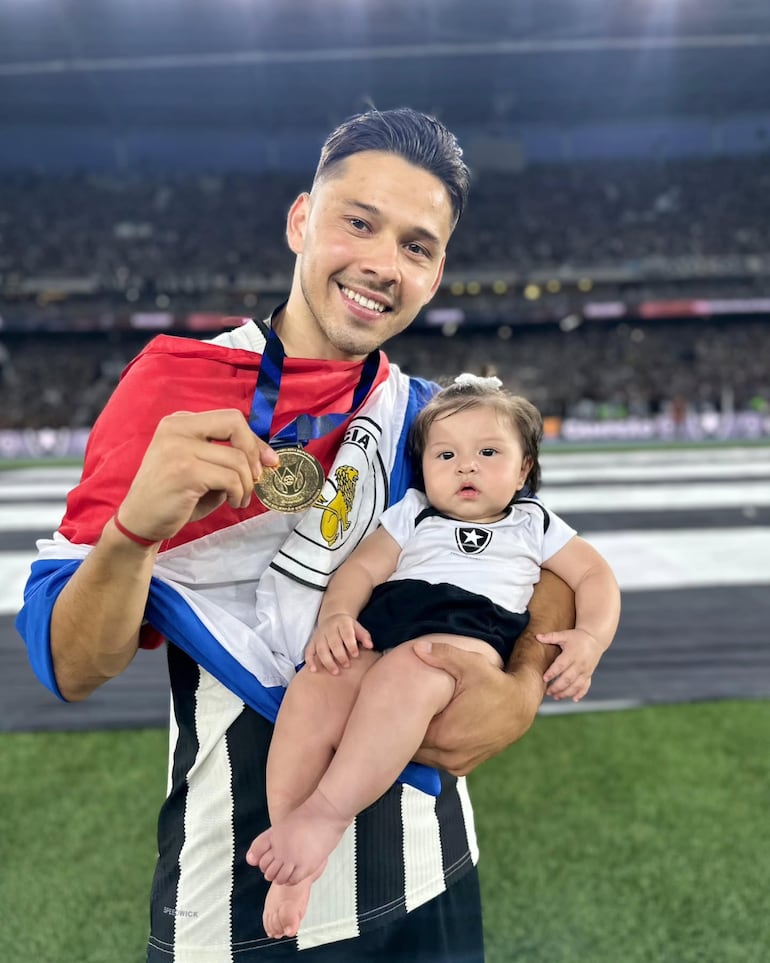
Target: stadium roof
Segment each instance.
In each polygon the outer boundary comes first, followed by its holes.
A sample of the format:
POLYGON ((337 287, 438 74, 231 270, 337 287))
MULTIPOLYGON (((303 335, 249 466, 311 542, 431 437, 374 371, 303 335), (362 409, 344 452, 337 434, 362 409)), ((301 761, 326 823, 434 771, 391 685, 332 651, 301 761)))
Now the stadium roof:
POLYGON ((328 126, 371 103, 382 108, 406 104, 432 111, 452 125, 504 123, 541 120, 572 121, 686 114, 726 115, 770 110, 770 4, 765 0, 514 0, 45 0, 6 0, 0 7, 0 125, 89 125, 112 128, 197 125, 262 127, 275 131, 328 126))

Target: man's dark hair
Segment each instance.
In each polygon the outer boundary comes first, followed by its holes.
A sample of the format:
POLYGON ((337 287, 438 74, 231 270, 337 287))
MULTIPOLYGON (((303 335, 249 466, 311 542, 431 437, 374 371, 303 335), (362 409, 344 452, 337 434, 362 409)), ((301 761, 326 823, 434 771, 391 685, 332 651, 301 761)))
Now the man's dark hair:
POLYGON ((349 156, 366 151, 382 151, 392 153, 436 176, 444 185, 449 193, 456 224, 463 212, 468 196, 470 174, 462 158, 462 150, 455 136, 437 119, 407 107, 383 111, 373 110, 353 116, 337 127, 327 138, 323 146, 314 179, 314 183, 349 156))

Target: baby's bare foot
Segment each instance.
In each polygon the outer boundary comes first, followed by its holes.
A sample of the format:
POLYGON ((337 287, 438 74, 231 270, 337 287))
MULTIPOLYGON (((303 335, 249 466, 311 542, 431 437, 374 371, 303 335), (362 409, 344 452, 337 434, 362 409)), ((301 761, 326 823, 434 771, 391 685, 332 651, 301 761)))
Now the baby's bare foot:
POLYGON ((266 879, 279 885, 296 884, 319 870, 339 841, 348 825, 352 820, 341 815, 323 794, 317 788, 307 800, 291 813, 255 839, 245 857, 250 865, 259 866, 266 879))
POLYGON ((327 861, 324 862, 318 871, 297 884, 289 885, 272 884, 266 898, 263 916, 263 924, 266 934, 272 938, 291 937, 296 935, 307 909, 312 884, 322 873, 327 861))

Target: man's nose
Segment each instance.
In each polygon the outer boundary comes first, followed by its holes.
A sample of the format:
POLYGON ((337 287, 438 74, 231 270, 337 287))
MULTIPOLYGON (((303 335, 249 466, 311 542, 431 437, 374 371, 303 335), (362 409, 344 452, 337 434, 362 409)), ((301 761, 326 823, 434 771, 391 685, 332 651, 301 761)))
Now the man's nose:
POLYGON ((383 233, 369 240, 361 263, 362 269, 365 273, 377 276, 382 282, 389 283, 398 280, 400 271, 399 262, 400 245, 395 238, 387 234, 383 233))

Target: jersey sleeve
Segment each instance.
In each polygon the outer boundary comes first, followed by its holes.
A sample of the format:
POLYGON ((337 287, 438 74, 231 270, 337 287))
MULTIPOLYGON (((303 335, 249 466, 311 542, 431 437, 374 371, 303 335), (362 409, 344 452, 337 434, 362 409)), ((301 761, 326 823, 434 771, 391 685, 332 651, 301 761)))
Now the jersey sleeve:
POLYGON ((550 509, 547 512, 549 523, 543 535, 542 562, 546 561, 563 548, 577 534, 576 530, 550 509))
POLYGON ((414 533, 416 520, 421 511, 427 506, 425 495, 415 489, 410 489, 405 493, 404 498, 386 510, 380 517, 380 524, 402 548, 414 533))

